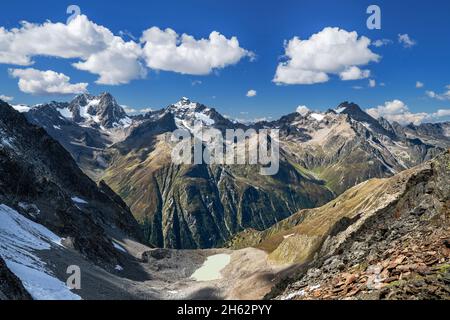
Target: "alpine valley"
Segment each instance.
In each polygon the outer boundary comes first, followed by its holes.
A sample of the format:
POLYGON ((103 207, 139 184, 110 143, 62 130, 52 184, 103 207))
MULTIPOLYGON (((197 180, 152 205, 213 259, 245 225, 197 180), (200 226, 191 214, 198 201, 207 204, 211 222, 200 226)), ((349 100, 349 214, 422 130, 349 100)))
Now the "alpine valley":
POLYGON ((12 106, 0 100, 0 299, 261 299, 265 297, 275 299, 366 299, 450 298, 450 122, 403 126, 398 123, 372 117, 356 104, 346 101, 323 112, 292 113, 272 122, 240 123, 222 115, 215 109, 185 98, 164 108, 139 115, 129 115, 111 94, 104 93, 97 96, 82 94, 67 102, 55 102, 33 106, 12 106), (253 130, 279 129, 280 169, 275 176, 260 175, 261 165, 247 163, 238 165, 176 165, 171 160, 171 133, 177 129, 185 129, 195 134, 197 122, 204 128, 253 130), (81 289, 70 290, 65 284, 68 266, 80 266, 84 280, 81 289), (218 275, 204 274, 200 270, 212 267, 218 275))

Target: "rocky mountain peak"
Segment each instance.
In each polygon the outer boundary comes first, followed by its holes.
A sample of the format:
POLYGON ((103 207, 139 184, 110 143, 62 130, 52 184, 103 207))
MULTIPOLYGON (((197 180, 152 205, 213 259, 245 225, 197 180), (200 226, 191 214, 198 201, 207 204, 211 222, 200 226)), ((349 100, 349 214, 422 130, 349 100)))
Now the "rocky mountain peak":
POLYGON ((182 97, 179 101, 169 106, 169 109, 172 111, 183 110, 190 109, 194 109, 200 104, 191 101, 190 99, 186 97, 182 97))
POLYGON ((75 122, 80 123, 98 125, 102 128, 111 129, 109 128, 126 127, 131 126, 131 120, 127 115, 123 108, 118 104, 114 97, 110 94, 105 92, 97 96, 95 96, 88 94, 81 94, 74 98, 69 104, 68 108, 72 116, 72 118, 75 122))
POLYGON ((371 117, 366 113, 356 104, 352 102, 342 102, 335 110, 339 113, 346 114, 353 118, 354 119, 359 121, 363 121, 370 120, 369 118, 374 119, 371 117))

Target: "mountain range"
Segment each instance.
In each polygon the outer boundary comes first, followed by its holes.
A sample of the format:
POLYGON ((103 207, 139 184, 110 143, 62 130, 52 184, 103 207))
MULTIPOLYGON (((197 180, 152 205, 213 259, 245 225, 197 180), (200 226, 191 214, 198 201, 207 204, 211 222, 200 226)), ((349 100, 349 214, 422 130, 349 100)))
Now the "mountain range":
POLYGON ((303 208, 310 208, 322 205, 359 183, 371 178, 388 177, 430 159, 450 146, 450 123, 402 126, 383 119, 374 119, 355 104, 346 102, 325 112, 292 113, 276 121, 242 124, 224 117, 216 110, 185 98, 163 109, 130 117, 109 93, 97 96, 85 94, 78 96, 69 103, 54 102, 26 109, 25 115, 30 122, 42 127, 68 150, 82 170, 95 181, 105 181, 127 204, 142 227, 146 240, 154 246, 172 248, 207 248, 221 246, 235 234, 248 228, 263 230, 303 208), (194 124, 200 122, 205 128, 228 129, 280 129, 280 172, 272 177, 260 176, 258 165, 173 165, 171 159, 170 134, 179 127, 194 132, 194 124))
POLYGON ((228 119, 214 109, 185 98, 165 108, 140 115, 128 115, 110 94, 105 93, 98 96, 80 95, 70 102, 55 102, 34 106, 12 106, 0 101, 0 299, 243 299, 307 299, 311 298, 330 299, 408 299, 414 291, 422 298, 448 299, 449 227, 450 123, 441 123, 403 126, 370 116, 355 104, 346 102, 324 112, 292 113, 275 121, 244 124, 228 119), (171 133, 180 128, 196 133, 198 121, 205 128, 254 130, 279 129, 280 169, 274 176, 260 175, 260 164, 223 165, 219 164, 176 165, 171 160, 171 133), (213 254, 230 258, 219 279, 204 282, 192 278, 213 254), (68 267, 82 268, 83 288, 70 290, 65 283, 68 267))

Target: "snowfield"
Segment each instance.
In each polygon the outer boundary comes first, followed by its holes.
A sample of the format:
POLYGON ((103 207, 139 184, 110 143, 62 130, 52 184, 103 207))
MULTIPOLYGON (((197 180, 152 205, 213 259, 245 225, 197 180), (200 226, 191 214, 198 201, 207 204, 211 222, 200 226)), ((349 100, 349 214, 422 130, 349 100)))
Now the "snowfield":
POLYGON ((50 250, 54 247, 61 246, 61 238, 56 235, 43 226, 28 219, 6 205, 0 204, 0 255, 5 261, 8 267, 22 282, 25 288, 35 300, 81 300, 79 296, 71 292, 65 283, 56 278, 46 267, 46 263, 42 261, 33 253, 43 250, 50 250))

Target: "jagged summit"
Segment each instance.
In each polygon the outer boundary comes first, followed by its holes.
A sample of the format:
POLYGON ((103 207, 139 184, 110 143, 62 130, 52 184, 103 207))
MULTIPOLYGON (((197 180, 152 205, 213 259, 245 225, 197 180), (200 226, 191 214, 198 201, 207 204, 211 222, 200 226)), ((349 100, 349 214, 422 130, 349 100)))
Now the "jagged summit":
MULTIPOLYGON (((110 94, 105 92, 97 96, 86 94, 79 95, 72 100, 67 107, 71 114, 71 117, 76 123, 97 124, 101 126, 99 127, 108 129, 120 127, 127 127, 131 125, 131 120, 127 115, 123 108, 118 104, 114 97, 110 94)), ((65 117, 70 115, 66 111, 65 117)))

